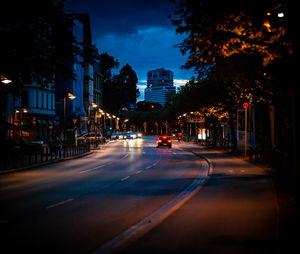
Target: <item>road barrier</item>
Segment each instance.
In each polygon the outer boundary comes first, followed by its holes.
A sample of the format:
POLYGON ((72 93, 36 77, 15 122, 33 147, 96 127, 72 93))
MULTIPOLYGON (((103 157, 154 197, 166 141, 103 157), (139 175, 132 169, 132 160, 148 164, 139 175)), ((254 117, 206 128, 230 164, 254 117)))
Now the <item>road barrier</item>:
POLYGON ((46 162, 63 160, 65 158, 77 156, 86 153, 90 151, 90 143, 85 144, 81 144, 76 146, 74 145, 64 145, 60 148, 52 149, 48 147, 44 148, 40 147, 39 149, 20 149, 12 151, 8 151, 7 153, 0 153, 0 170, 19 169, 42 164, 46 162))

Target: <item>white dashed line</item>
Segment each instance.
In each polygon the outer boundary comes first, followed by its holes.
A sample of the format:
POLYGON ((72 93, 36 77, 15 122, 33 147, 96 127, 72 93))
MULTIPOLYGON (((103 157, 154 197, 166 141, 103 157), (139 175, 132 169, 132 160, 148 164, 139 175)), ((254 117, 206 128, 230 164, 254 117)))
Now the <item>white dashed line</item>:
POLYGON ((47 207, 46 208, 46 209, 50 209, 56 207, 70 202, 74 200, 75 199, 70 198, 72 199, 68 199, 64 201, 56 203, 47 207))
POLYGON ((79 172, 80 174, 89 172, 90 171, 91 171, 104 167, 112 164, 114 162, 110 162, 103 164, 90 169, 83 170, 79 172))
POLYGON ((123 159, 129 156, 129 154, 127 154, 123 156, 122 159, 123 159))
POLYGON ((131 177, 129 176, 127 176, 123 178, 122 177, 121 181, 125 181, 126 180, 131 177))

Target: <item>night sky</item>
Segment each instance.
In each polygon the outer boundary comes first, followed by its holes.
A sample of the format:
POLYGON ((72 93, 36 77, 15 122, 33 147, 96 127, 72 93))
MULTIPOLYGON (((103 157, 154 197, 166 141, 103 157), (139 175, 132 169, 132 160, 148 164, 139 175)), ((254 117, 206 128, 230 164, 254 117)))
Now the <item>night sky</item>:
POLYGON ((120 68, 127 63, 136 71, 139 80, 138 85, 142 95, 137 100, 144 98, 143 88, 146 86, 147 72, 154 69, 163 68, 174 71, 174 82, 176 86, 184 84, 191 76, 195 75, 192 70, 184 70, 180 69, 186 59, 175 46, 183 40, 184 35, 176 35, 175 28, 168 17, 172 12, 174 5, 167 0, 86 0, 82 1, 78 0, 67 0, 65 6, 66 13, 88 13, 90 14, 93 43, 98 48, 100 53, 107 53, 115 57, 120 63, 120 68))

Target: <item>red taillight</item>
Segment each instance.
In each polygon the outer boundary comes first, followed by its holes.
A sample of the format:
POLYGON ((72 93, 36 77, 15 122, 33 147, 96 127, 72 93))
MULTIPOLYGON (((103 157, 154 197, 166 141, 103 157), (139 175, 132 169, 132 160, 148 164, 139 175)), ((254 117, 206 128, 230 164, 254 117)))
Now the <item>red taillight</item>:
POLYGON ((171 143, 173 141, 169 140, 168 139, 168 143, 171 143))
POLYGON ((163 140, 158 140, 158 143, 161 143, 162 141, 163 140))
POLYGON ((165 137, 164 135, 163 139, 167 139, 166 135, 165 137))

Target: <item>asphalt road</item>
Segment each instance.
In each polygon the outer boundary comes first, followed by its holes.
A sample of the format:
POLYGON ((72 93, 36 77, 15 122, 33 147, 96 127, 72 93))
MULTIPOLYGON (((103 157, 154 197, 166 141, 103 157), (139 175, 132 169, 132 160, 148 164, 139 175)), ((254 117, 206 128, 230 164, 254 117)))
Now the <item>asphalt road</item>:
POLYGON ((20 251, 27 253, 110 253, 119 243, 126 245, 133 239, 144 235, 169 214, 182 206, 204 183, 207 173, 207 169, 203 160, 191 153, 180 149, 176 144, 172 149, 155 147, 155 137, 146 137, 142 139, 115 142, 108 144, 103 150, 97 150, 88 156, 15 173, 0 176, 0 221, 1 253, 20 253, 20 251))

